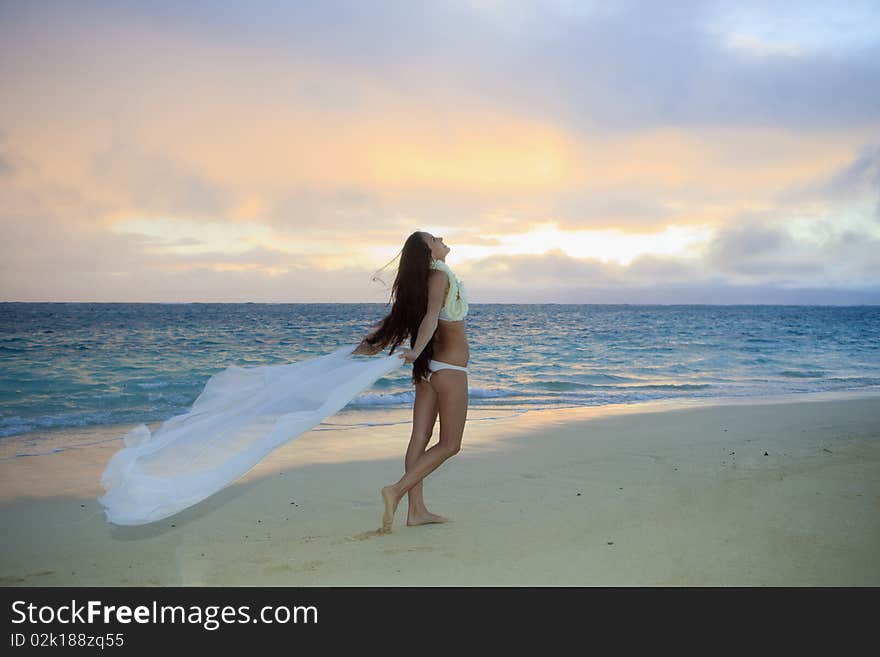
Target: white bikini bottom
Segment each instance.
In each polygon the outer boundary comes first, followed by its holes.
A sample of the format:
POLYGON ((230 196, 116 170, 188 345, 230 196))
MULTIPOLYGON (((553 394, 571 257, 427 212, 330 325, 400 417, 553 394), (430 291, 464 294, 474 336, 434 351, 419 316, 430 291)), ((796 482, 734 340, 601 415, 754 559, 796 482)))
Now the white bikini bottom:
POLYGON ((435 372, 442 369, 452 369, 464 371, 465 373, 469 372, 465 366, 460 366, 432 359, 428 363, 430 371, 427 375, 427 380, 430 381, 431 375, 435 372))

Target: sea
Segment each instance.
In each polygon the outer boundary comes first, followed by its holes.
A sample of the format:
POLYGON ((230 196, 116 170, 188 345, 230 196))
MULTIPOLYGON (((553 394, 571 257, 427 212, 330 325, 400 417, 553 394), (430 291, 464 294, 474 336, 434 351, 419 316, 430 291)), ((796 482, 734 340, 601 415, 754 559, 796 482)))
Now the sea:
MULTIPOLYGON (((466 327, 469 343, 469 417, 490 418, 541 409, 634 405, 663 400, 750 399, 838 391, 880 393, 880 306, 787 306, 500 304, 471 304, 466 327)), ((232 365, 248 367, 287 363, 320 356, 347 344, 355 345, 391 307, 376 303, 297 304, 225 303, 5 303, 0 303, 0 444, 14 440, 17 446, 2 455, 3 459, 48 453, 69 447, 49 438, 74 427, 79 441, 90 427, 159 423, 187 411, 212 375, 232 365)), ((355 418, 358 425, 385 422, 391 409, 404 419, 414 400, 410 366, 404 365, 377 382, 319 428, 332 430, 355 418)))

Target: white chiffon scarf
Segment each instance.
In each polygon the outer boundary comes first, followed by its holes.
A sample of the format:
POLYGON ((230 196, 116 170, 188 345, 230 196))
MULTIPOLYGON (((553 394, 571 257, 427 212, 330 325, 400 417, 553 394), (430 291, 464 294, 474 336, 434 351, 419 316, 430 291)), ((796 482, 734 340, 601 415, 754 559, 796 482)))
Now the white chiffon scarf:
POLYGON ((400 352, 387 356, 363 359, 352 356, 356 344, 341 347, 326 355, 287 364, 244 368, 233 365, 211 377, 189 411, 166 421, 152 434, 146 425, 141 424, 124 436, 124 447, 112 456, 101 478, 106 493, 98 499, 109 522, 119 525, 140 525, 164 519, 200 502, 241 477, 272 451, 296 438, 343 408, 360 392, 405 363, 400 352))

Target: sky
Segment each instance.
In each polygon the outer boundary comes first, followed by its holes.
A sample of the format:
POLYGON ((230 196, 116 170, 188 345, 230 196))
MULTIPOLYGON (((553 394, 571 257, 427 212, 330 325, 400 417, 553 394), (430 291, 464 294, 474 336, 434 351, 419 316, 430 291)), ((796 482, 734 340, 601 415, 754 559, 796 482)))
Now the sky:
POLYGON ((0 301, 257 302, 388 302, 389 289, 371 276, 396 257, 408 235, 418 229, 442 236, 451 249, 446 261, 466 285, 472 303, 559 303, 880 304, 880 0, 872 2, 635 2, 545 1, 391 2, 11 1, 0 1, 0 301))

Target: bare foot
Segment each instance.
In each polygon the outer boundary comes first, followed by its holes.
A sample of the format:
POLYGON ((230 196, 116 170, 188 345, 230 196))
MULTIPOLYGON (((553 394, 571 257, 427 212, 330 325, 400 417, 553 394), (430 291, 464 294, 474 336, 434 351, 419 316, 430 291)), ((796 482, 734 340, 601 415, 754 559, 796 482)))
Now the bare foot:
POLYGON ((387 486, 382 488, 380 492, 384 502, 385 510, 383 517, 383 524, 380 531, 384 533, 390 533, 392 530, 394 514, 400 499, 396 494, 393 486, 387 486))
POLYGON ((442 516, 425 511, 422 513, 411 513, 408 515, 407 524, 409 526, 415 526, 425 524, 453 522, 450 518, 442 516))

